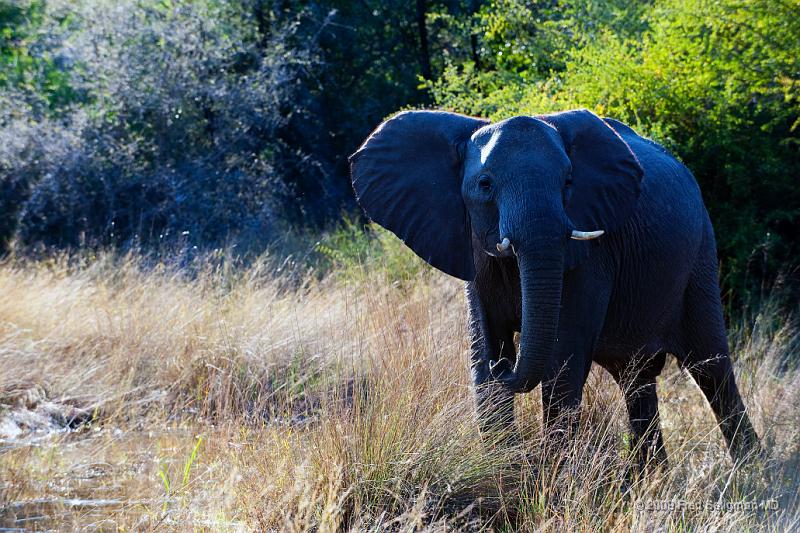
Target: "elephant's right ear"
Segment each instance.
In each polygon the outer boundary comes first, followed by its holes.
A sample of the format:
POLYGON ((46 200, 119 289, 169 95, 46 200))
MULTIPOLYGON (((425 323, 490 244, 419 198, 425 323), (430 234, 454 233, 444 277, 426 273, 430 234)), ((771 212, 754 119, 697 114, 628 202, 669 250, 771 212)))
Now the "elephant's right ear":
POLYGON ((350 158, 353 186, 357 200, 371 219, 395 234, 420 257, 439 270, 464 280, 472 280, 475 274, 472 253, 470 225, 461 193, 463 152, 458 148, 478 129, 489 122, 459 114, 437 111, 405 111, 397 114, 380 125, 350 158))

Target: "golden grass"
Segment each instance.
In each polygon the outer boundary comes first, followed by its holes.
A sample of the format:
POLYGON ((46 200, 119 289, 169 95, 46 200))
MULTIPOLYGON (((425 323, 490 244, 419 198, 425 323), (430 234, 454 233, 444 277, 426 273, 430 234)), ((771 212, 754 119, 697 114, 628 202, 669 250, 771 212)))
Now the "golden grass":
POLYGON ((473 529, 578 531, 786 530, 800 527, 800 382, 797 329, 766 314, 733 334, 741 387, 767 456, 747 468, 732 465, 712 414, 696 386, 672 364, 658 384, 669 465, 624 491, 622 474, 628 465, 625 410, 617 387, 603 371, 595 368, 585 391, 580 434, 568 450, 556 455, 543 453, 539 393, 516 399, 521 442, 515 445, 487 441, 476 430, 467 369, 464 297, 460 282, 429 272, 413 283, 393 284, 379 267, 349 278, 289 280, 262 264, 246 270, 207 267, 193 276, 162 266, 143 268, 138 260, 106 257, 75 267, 61 261, 0 264, 0 416, 0 527, 199 530, 426 530, 473 529))

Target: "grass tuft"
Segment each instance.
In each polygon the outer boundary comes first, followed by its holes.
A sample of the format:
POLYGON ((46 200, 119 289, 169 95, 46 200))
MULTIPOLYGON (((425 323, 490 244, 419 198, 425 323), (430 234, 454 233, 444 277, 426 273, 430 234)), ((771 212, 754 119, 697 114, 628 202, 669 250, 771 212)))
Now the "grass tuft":
POLYGON ((623 475, 631 462, 624 404, 614 380, 595 367, 586 386, 579 435, 566 449, 554 450, 542 436, 539 392, 517 398, 518 440, 495 438, 477 432, 468 375, 466 317, 461 283, 431 271, 398 279, 383 259, 347 264, 347 275, 288 274, 263 262, 247 268, 198 267, 190 277, 181 269, 102 255, 79 263, 58 259, 42 262, 7 261, 0 265, 0 515, 0 527, 252 530, 444 530, 448 529, 662 531, 695 530, 783 530, 800 528, 800 387, 798 327, 769 305, 731 330, 738 380, 766 453, 751 466, 732 465, 713 415, 695 384, 672 363, 657 383, 669 465, 628 486, 623 475))

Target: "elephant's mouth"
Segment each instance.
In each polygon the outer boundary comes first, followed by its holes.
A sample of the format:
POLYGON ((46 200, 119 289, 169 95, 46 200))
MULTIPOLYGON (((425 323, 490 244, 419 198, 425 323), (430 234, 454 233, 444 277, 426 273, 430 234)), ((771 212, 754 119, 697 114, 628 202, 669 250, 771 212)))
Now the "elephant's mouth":
POLYGON ((499 231, 486 230, 481 236, 482 250, 489 256, 497 258, 509 258, 516 257, 512 246, 503 250, 498 247, 498 243, 503 240, 499 237, 499 231))
POLYGON ((485 250, 487 254, 493 257, 500 258, 507 258, 516 257, 511 247, 503 251, 498 251, 495 243, 494 247, 494 251, 485 250))

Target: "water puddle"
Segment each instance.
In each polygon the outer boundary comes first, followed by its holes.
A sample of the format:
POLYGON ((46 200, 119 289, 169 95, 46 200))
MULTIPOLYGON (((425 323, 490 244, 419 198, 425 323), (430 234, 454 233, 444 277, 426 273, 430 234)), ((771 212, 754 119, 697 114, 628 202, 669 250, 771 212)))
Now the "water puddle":
POLYGON ((0 532, 7 531, 37 531, 46 530, 48 525, 68 523, 70 517, 75 518, 79 516, 82 523, 90 522, 95 520, 100 521, 109 517, 109 512, 134 503, 111 499, 36 499, 32 500, 10 503, 0 509, 0 532))

